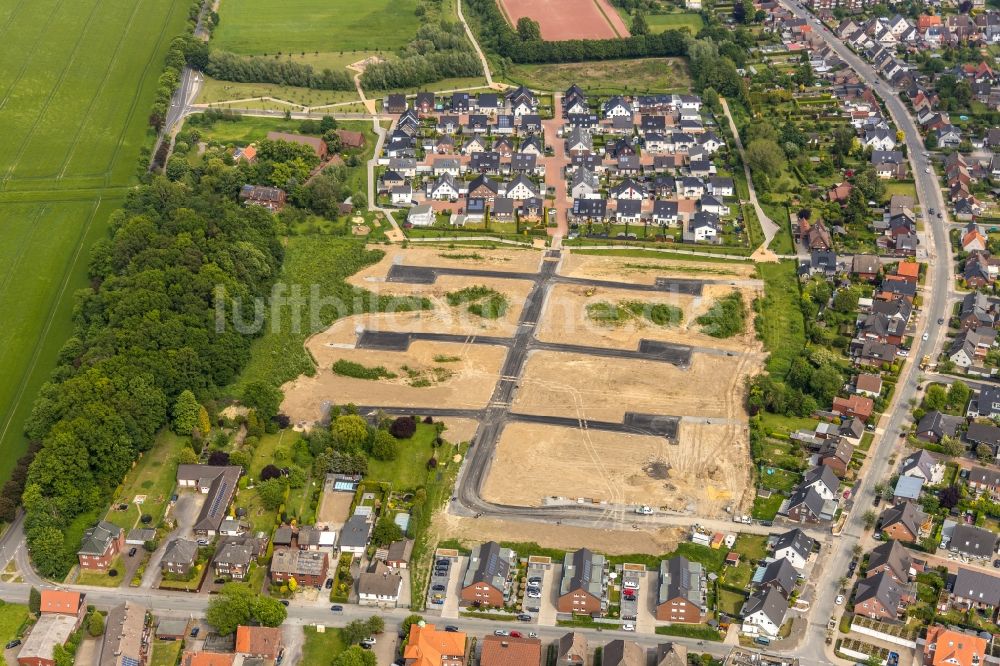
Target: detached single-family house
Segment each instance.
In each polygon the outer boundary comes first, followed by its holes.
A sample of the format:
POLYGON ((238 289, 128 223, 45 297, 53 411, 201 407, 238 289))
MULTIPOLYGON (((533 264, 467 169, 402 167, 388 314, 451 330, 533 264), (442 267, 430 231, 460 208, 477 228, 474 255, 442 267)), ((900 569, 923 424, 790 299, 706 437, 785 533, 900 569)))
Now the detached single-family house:
POLYGON ((773 588, 755 591, 744 604, 740 613, 743 619, 743 633, 758 633, 771 638, 777 637, 788 609, 788 603, 786 599, 780 592, 773 588))
POLYGON ((655 612, 657 620, 675 623, 699 623, 704 620, 707 610, 706 574, 701 564, 693 562, 682 556, 677 556, 660 562, 660 581, 655 612))

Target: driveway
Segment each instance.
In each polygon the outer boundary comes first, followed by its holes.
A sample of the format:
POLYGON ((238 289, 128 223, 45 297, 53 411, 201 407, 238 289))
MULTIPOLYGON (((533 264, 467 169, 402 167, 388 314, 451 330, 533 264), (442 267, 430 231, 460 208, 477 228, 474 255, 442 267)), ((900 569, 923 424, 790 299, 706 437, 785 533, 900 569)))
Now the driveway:
POLYGON ((444 618, 455 619, 459 617, 459 604, 462 580, 468 563, 468 557, 462 556, 457 559, 450 567, 448 580, 446 584, 446 595, 445 602, 442 608, 441 615, 444 618))
POLYGON ((97 664, 101 646, 100 639, 87 636, 81 642, 79 646, 73 663, 78 666, 89 666, 97 664))
MULTIPOLYGON (((305 640, 304 629, 302 625, 286 623, 282 625, 282 641, 284 645, 282 662, 289 664, 298 664, 301 660, 303 647, 305 640)), ((385 662, 379 661, 378 663, 391 663, 391 659, 389 662, 385 662)))
POLYGON ((178 500, 168 510, 167 516, 175 519, 176 525, 175 530, 164 538, 155 552, 150 557, 140 587, 144 589, 152 589, 160 580, 160 564, 168 542, 178 538, 192 538, 193 532, 193 526, 200 512, 207 495, 196 492, 183 492, 178 495, 178 500))
POLYGON ((557 605, 562 577, 562 564, 552 564, 549 569, 544 572, 543 576, 541 605, 538 615, 538 624, 545 626, 555 626, 557 617, 557 605))
POLYGON ((639 595, 638 614, 636 622, 636 632, 654 634, 656 625, 655 610, 658 599, 658 574, 654 572, 647 572, 642 581, 639 595))

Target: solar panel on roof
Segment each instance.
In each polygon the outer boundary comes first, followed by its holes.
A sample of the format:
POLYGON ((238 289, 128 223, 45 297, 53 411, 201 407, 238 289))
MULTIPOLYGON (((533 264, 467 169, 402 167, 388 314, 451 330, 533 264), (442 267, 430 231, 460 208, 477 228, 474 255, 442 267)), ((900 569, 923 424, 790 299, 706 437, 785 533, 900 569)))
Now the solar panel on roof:
POLYGON ((122 656, 122 666, 140 666, 139 661, 129 656, 122 656))

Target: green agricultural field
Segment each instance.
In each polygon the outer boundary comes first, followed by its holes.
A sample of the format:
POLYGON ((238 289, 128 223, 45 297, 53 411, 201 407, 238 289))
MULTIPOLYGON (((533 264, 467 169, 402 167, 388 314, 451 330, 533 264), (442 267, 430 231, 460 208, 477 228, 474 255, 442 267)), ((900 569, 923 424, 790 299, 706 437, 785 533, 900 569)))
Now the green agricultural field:
POLYGON ((271 0, 223 0, 220 7, 220 23, 213 36, 213 45, 217 48, 243 54, 318 52, 391 51, 402 47, 414 36, 420 21, 414 13, 418 4, 417 0, 368 0, 361 2, 350 0, 288 0, 278 3, 271 0))
POLYGON ((596 94, 609 94, 625 92, 663 92, 689 88, 690 80, 685 61, 677 58, 648 58, 576 63, 530 65, 512 65, 507 68, 505 79, 540 90, 562 91, 575 83, 580 85, 588 92, 596 94))
POLYGON ((672 29, 686 29, 693 35, 697 35, 704 25, 701 15, 697 13, 674 13, 672 14, 659 14, 649 15, 646 17, 651 33, 660 33, 672 29))
POLYGON ((0 307, 4 307, 4 326, 0 328, 0 480, 5 479, 25 447, 22 429, 34 398, 53 367, 57 353, 70 334, 74 291, 86 285, 89 247, 106 233, 107 221, 134 178, 139 149, 152 138, 146 120, 169 41, 183 30, 188 4, 174 0, 41 0, 4 4, 0 11, 3 38, 0 48, 0 127, 4 128, 0 150, 0 307))

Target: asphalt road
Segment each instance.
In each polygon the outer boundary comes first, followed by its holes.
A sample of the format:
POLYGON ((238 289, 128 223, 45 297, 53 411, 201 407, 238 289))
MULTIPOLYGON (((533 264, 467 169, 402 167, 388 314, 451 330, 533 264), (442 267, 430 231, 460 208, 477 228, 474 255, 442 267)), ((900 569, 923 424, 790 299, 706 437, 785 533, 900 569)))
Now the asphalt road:
POLYGON ((916 395, 919 373, 916 367, 921 357, 936 350, 947 327, 936 324, 937 320, 947 316, 952 260, 946 221, 925 215, 929 208, 944 212, 944 201, 930 160, 924 156, 924 146, 916 124, 894 90, 878 76, 871 66, 854 53, 830 31, 799 5, 783 0, 778 1, 798 17, 810 19, 814 32, 821 38, 878 93, 897 126, 904 134, 919 201, 925 213, 921 244, 928 260, 927 285, 922 292, 924 303, 917 326, 916 342, 898 383, 894 401, 881 421, 883 435, 876 437, 855 500, 855 508, 849 515, 843 532, 822 555, 825 559, 822 578, 817 581, 816 594, 810 613, 810 625, 804 644, 795 652, 806 662, 828 663, 825 648, 825 621, 839 612, 833 600, 839 592, 839 580, 846 572, 853 546, 864 538, 863 513, 872 506, 875 484, 888 475, 889 457, 900 441, 898 435, 906 418, 909 400, 916 395), (921 339, 926 330, 929 339, 921 339))

